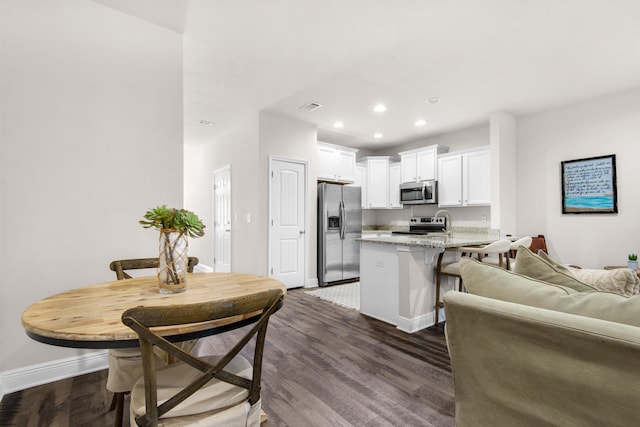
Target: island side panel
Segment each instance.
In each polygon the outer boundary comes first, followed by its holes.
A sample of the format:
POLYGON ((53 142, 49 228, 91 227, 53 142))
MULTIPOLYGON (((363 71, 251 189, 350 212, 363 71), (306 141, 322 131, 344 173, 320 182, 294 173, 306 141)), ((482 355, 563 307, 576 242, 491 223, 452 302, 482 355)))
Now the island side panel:
POLYGON ((399 303, 399 286, 398 253, 396 249, 397 245, 361 242, 360 263, 360 291, 361 295, 360 308, 360 313, 394 325, 398 325, 399 303))
POLYGON ((435 314, 435 268, 434 263, 425 263, 425 248, 412 246, 398 246, 399 270, 399 319, 398 328, 405 332, 412 333, 430 326, 434 324, 435 314))

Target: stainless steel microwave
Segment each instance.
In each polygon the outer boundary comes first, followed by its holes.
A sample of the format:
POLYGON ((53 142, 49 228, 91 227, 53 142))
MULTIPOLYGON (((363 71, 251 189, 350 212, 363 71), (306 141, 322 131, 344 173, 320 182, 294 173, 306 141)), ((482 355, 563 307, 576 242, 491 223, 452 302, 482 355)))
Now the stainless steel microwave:
POLYGON ((424 181, 400 184, 400 202, 403 204, 433 204, 437 203, 437 182, 433 179, 424 181))

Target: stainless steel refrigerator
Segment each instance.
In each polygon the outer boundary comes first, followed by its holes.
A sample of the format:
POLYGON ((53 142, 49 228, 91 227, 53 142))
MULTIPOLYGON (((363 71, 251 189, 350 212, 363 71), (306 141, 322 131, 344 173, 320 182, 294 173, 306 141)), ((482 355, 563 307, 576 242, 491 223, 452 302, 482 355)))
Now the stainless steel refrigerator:
POLYGON ((340 282, 354 281, 358 279, 360 274, 360 244, 356 239, 361 238, 362 231, 361 188, 357 187, 325 183, 320 183, 318 188, 318 278, 320 287, 340 282))

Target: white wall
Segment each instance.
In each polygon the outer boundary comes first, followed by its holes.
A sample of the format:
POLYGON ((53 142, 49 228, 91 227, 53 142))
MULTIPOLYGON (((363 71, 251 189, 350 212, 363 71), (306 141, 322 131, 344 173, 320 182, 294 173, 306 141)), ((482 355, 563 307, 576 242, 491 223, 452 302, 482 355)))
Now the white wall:
POLYGON ((0 309, 1 323, 0 372, 85 353, 85 350, 64 349, 38 343, 26 337, 20 321, 22 311, 30 304, 43 297, 77 287, 114 279, 115 275, 107 268, 111 259, 157 255, 157 238, 156 232, 144 229, 137 223, 147 209, 162 203, 180 207, 183 199, 182 104, 182 40, 179 34, 85 0, 22 0, 2 3, 0 27, 2 44, 0 94, 2 109, 0 128, 1 196, 0 247, 0 309))
MULTIPOLYGON (((276 156, 282 158, 307 161, 307 234, 307 282, 317 283, 317 184, 316 180, 317 174, 317 130, 316 126, 290 119, 273 113, 260 112, 260 153, 259 162, 261 176, 268 176, 268 168, 269 156, 276 156)), ((265 213, 265 217, 261 217, 263 236, 266 243, 265 247, 268 251, 268 180, 262 180, 260 204, 265 213)))
POLYGON ((600 268, 606 265, 625 265, 628 252, 640 252, 640 201, 638 186, 640 179, 640 168, 638 164, 640 151, 640 89, 607 96, 519 118, 517 124, 517 233, 522 234, 544 234, 551 254, 563 262, 580 265, 586 268, 600 268), (561 206, 561 161, 604 155, 615 154, 617 165, 618 214, 599 214, 563 215, 561 206))
POLYGON ((200 262, 213 267, 213 195, 212 180, 214 171, 227 165, 231 165, 232 243, 232 271, 259 274, 266 274, 266 261, 261 258, 264 251, 260 248, 261 244, 258 236, 262 234, 262 225, 257 219, 260 214, 256 185, 259 179, 257 160, 258 156, 258 113, 247 115, 228 131, 209 141, 185 141, 185 206, 199 215, 206 224, 205 237, 190 241, 190 254, 200 257, 200 262), (252 216, 251 222, 246 221, 247 214, 252 216))
POLYGON ((249 114, 229 131, 208 141, 202 136, 185 141, 185 206, 199 214, 207 225, 205 237, 190 242, 190 253, 199 257, 204 264, 213 265, 212 188, 211 184, 213 171, 226 165, 231 165, 232 177, 232 271, 268 275, 268 184, 269 156, 309 161, 308 201, 309 223, 312 230, 308 243, 309 262, 308 279, 316 279, 316 239, 315 235, 316 211, 316 127, 267 112, 249 114), (247 222, 247 215, 251 215, 251 221, 247 222))

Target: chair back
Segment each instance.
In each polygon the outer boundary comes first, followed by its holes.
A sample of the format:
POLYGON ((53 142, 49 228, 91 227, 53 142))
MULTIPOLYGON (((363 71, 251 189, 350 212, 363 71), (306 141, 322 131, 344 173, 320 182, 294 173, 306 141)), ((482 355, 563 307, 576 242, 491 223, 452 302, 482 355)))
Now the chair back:
POLYGON ((533 240, 531 236, 525 236, 511 243, 510 248, 513 251, 517 251, 517 249, 521 246, 528 248, 531 246, 533 240))
POLYGON ((539 250, 543 250, 544 252, 548 254, 547 246, 546 243, 545 236, 540 234, 536 237, 533 237, 532 240, 531 246, 528 248, 534 253, 538 253, 539 250))
MULTIPOLYGON (((510 261, 508 260, 509 263, 513 263, 516 257, 517 249, 521 246, 528 248, 532 245, 533 239, 531 236, 525 236, 511 243, 509 254, 510 261)), ((513 268, 508 268, 511 269, 513 268)))
POLYGON ((243 297, 205 303, 159 307, 137 307, 125 311, 122 316, 122 322, 138 334, 143 357, 146 414, 136 417, 137 425, 157 425, 157 420, 197 391, 214 378, 248 390, 248 402, 252 405, 260 399, 260 390, 262 359, 267 327, 270 316, 282 306, 285 292, 281 289, 273 289, 243 297), (219 319, 230 319, 232 322, 216 329, 221 333, 248 325, 254 325, 218 360, 211 363, 190 354, 161 336, 153 328, 215 321, 219 319), (154 347, 161 348, 179 361, 189 365, 201 373, 196 379, 180 390, 162 404, 158 405, 156 382, 156 371, 154 365, 154 347), (225 370, 225 366, 256 336, 251 379, 244 378, 225 370))
MULTIPOLYGON (((134 270, 155 268, 159 267, 159 258, 142 258, 140 259, 135 259, 117 260, 110 263, 110 269, 116 273, 117 280, 132 278, 126 271, 129 270, 134 270)), ((187 270, 189 273, 193 273, 194 267, 198 264, 199 260, 197 257, 189 257, 188 260, 187 270)))

